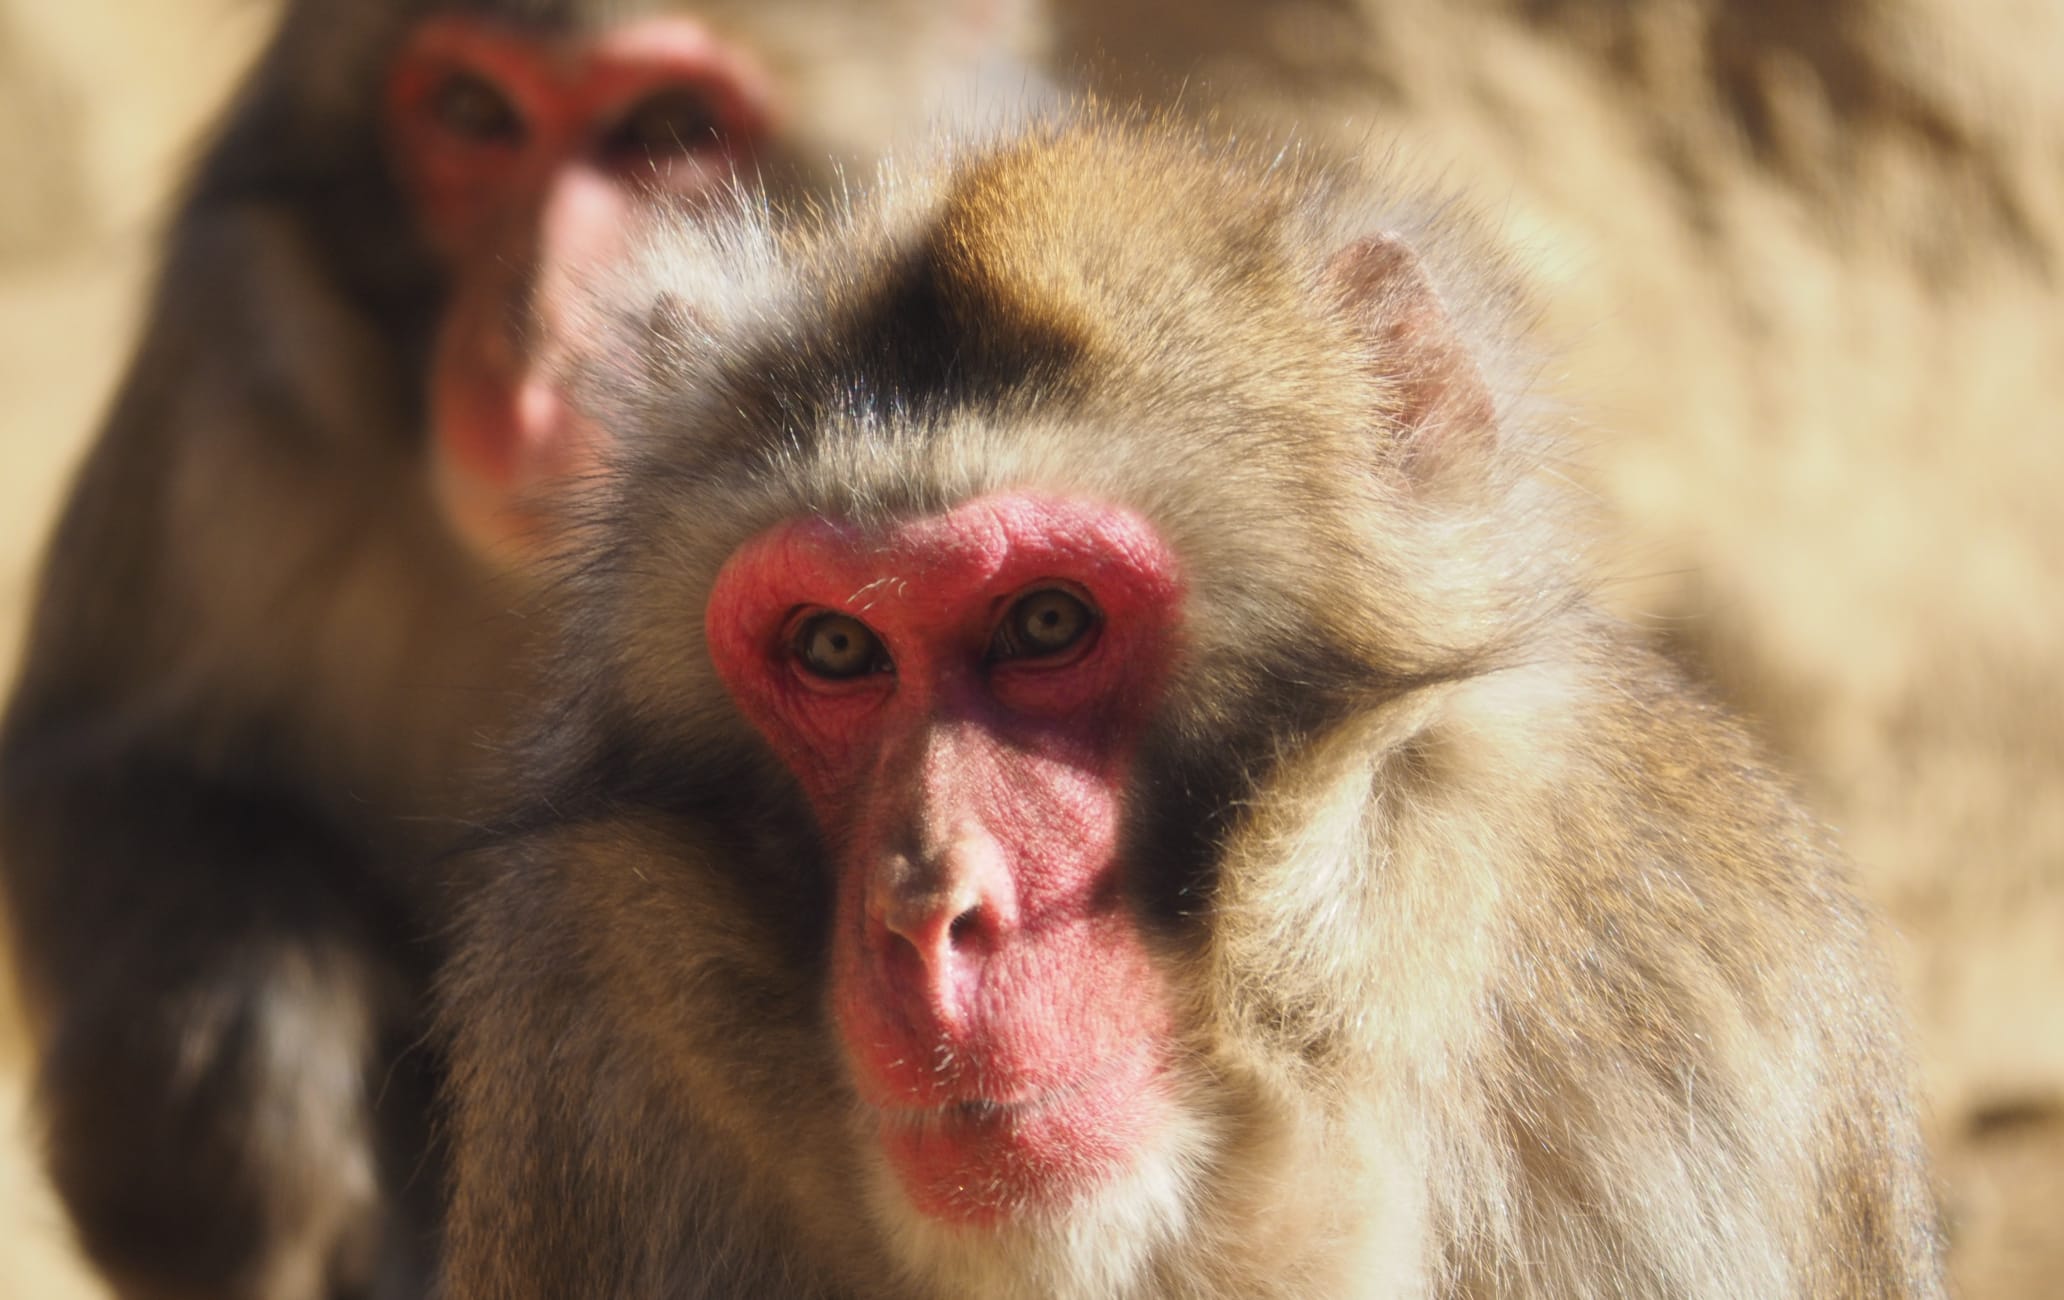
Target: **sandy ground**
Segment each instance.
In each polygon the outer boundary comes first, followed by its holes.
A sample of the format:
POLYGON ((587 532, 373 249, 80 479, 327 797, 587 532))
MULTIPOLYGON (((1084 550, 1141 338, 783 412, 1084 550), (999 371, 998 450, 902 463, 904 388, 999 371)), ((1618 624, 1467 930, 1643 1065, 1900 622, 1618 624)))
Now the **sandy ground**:
MULTIPOLYGON (((1298 128, 1304 138, 1394 149, 1477 199, 1534 278, 1560 359, 1544 378, 1583 428, 1580 467, 1618 531, 1615 598, 1751 709, 1856 851, 1865 885, 1898 929, 1895 952, 1914 1015, 1963 1295, 2011 1300, 2055 1295, 2064 1269, 2064 673, 2064 301, 2064 78, 2064 8, 2020 0, 1843 0, 1810 7, 1743 0, 1333 0, 1190 3, 1068 0, 1060 34, 1110 88, 1182 89, 1189 104, 1298 128)), ((0 388, 0 678, 14 654, 34 551, 126 347, 168 178, 264 25, 263 0, 0 0, 0 388)), ((0 1298, 91 1296, 34 1170, 22 1110, 23 1033, 0 1009, 0 1298)))

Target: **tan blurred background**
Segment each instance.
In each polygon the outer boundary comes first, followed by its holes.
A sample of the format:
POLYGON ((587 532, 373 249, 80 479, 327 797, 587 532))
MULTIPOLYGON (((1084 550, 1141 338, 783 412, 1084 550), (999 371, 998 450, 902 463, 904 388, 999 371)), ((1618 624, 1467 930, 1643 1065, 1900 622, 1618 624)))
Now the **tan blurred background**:
MULTIPOLYGON (((1860 859, 1864 884, 1898 928, 1897 959, 1913 1010, 1962 1294, 1975 1300, 2032 1300, 2064 1293, 2064 294, 2064 2, 2005 0, 1061 0, 1057 45, 1106 89, 1172 92, 1250 128, 1398 152, 1472 196, 1503 231, 1537 287, 1557 361, 1543 378, 1581 427, 1581 468, 1621 540, 1610 554, 1615 598, 1753 711, 1860 859)), ((266 25, 269 0, 0 0, 0 677, 11 669, 35 547, 125 352, 168 183, 266 25)), ((19 1026, 0 1005, 0 1300, 97 1296, 70 1261, 60 1221, 33 1171, 19 1026)))

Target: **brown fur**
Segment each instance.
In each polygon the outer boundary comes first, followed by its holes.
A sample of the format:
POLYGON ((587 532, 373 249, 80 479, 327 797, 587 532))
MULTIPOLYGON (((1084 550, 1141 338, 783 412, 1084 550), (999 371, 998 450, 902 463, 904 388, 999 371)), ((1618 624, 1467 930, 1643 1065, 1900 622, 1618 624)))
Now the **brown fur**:
POLYGON ((1510 297, 1453 210, 1416 203, 1380 178, 1094 117, 887 176, 878 196, 810 228, 769 228, 752 217, 663 239, 628 282, 587 381, 625 443, 563 586, 572 629, 561 714, 539 743, 535 789, 491 850, 446 984, 456 1182, 446 1281, 454 1300, 550 1296, 1939 1296, 1933 1203, 1874 944, 1836 854, 1732 720, 1595 608, 1554 469, 1550 421, 1528 407, 1510 297), (1105 500, 1150 518, 1189 574, 1184 644, 1129 793, 1129 897, 1182 999, 1181 1118, 1128 1176, 1079 1208, 989 1232, 945 1230, 905 1207, 863 1139, 822 1005, 828 869, 801 801, 716 685, 699 622, 713 575, 739 541, 798 514, 881 522, 1003 487, 1105 500))
MULTIPOLYGON (((293 4, 194 176, 172 227, 140 348, 50 545, 23 670, 0 734, 0 847, 21 981, 37 1025, 41 1118, 54 1180, 88 1252, 128 1296, 275 1297, 421 1293, 440 1175, 422 1146, 424 1096, 436 1065, 415 1043, 423 984, 438 958, 439 874, 430 864, 480 803, 478 774, 524 695, 527 583, 492 573, 457 543, 429 493, 423 388, 427 353, 447 284, 397 195, 375 111, 391 49, 418 15, 462 7, 565 28, 667 9, 658 1, 504 0, 490 5, 305 0, 293 4)), ((879 144, 985 50, 985 27, 959 8, 811 2, 782 17, 754 4, 716 0, 687 7, 762 57, 785 99, 781 137, 758 159, 769 187, 825 185, 829 150, 879 144)))

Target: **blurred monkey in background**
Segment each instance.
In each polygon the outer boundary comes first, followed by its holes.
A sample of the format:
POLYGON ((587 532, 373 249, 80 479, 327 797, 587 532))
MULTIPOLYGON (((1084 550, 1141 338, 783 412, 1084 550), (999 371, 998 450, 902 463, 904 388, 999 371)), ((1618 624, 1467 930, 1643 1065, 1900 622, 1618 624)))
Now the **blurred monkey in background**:
MULTIPOLYGON (((481 759, 525 701, 527 569, 539 540, 532 502, 593 461, 593 434, 547 378, 559 293, 620 242, 628 211, 655 198, 692 207, 736 182, 786 195, 823 185, 836 158, 866 153, 936 112, 984 67, 1008 67, 1027 23, 1012 0, 696 0, 294 0, 192 177, 168 236, 141 343, 49 548, 24 667, 0 736, 0 865, 39 1053, 38 1095, 51 1172, 85 1249, 125 1297, 298 1298, 420 1295, 442 1182, 422 1135, 435 1062, 411 1050, 438 927, 429 859, 473 808, 481 759)), ((1007 73, 996 93, 1023 95, 1023 77, 1007 73)))

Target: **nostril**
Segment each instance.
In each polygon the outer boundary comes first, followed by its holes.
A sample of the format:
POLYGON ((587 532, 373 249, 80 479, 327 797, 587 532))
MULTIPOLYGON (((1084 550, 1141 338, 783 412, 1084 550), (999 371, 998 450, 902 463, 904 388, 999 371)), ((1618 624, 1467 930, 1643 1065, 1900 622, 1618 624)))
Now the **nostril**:
POLYGON ((948 901, 935 898, 887 910, 881 919, 889 941, 889 959, 894 963, 914 962, 928 969, 958 960, 979 959, 991 949, 998 933, 993 914, 980 903, 955 909, 948 901))
POLYGON ((955 949, 967 947, 977 939, 980 926, 979 908, 971 908, 954 917, 949 926, 948 933, 948 947, 955 949))

